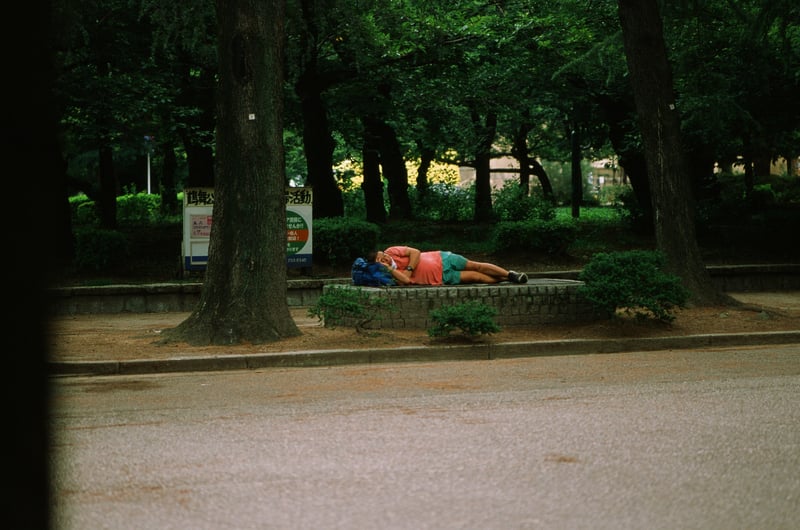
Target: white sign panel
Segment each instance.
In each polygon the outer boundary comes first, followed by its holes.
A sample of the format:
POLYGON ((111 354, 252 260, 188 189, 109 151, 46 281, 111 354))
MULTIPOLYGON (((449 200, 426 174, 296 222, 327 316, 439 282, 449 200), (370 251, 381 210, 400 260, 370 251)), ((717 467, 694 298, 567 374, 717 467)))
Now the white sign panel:
MULTIPOLYGON (((183 255, 184 271, 205 270, 208 262, 208 249, 213 216, 214 188, 188 188, 184 190, 183 213, 183 255)), ((311 267, 312 262, 312 215, 313 195, 312 188, 286 188, 286 203, 287 243, 286 251, 287 268, 311 267)))

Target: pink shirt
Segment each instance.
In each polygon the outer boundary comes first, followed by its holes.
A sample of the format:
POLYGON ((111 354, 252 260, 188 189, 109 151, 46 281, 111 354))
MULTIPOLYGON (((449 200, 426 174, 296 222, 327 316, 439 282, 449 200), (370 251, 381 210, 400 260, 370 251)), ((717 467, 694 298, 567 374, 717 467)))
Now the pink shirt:
MULTIPOLYGON (((443 281, 442 274, 443 269, 441 255, 439 251, 428 251, 421 252, 419 265, 412 271, 411 279, 411 283, 418 285, 442 285, 443 281)), ((392 257, 399 270, 403 270, 409 265, 409 251, 407 246, 394 246, 386 249, 384 253, 392 257)))

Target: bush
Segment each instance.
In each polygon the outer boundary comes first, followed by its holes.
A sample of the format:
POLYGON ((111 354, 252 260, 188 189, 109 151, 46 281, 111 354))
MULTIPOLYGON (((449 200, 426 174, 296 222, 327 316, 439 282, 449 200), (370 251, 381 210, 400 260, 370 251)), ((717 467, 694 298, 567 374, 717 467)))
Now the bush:
POLYGON ((577 232, 577 224, 572 220, 557 220, 530 220, 498 223, 494 231, 493 247, 495 252, 510 252, 522 250, 544 252, 550 255, 558 255, 564 253, 576 236, 577 232))
POLYGON ((430 316, 435 325, 427 330, 430 337, 447 337, 453 330, 460 329, 464 335, 471 337, 498 332, 502 330, 493 319, 496 315, 496 310, 492 307, 475 300, 464 303, 448 306, 431 311, 430 316))
POLYGON ((161 201, 160 195, 143 193, 137 193, 133 194, 128 194, 117 197, 117 219, 121 225, 134 226, 142 226, 154 223, 158 220, 161 201))
POLYGON ((370 297, 362 288, 333 288, 325 291, 307 311, 308 316, 315 317, 320 321, 324 321, 326 326, 335 327, 339 325, 346 319, 354 321, 356 330, 361 331, 374 320, 382 318, 379 309, 393 309, 387 300, 370 297))
POLYGON ((74 226, 95 226, 99 224, 99 217, 96 210, 95 203, 86 195, 81 193, 68 198, 71 216, 71 221, 74 226))
POLYGON ((673 312, 675 308, 684 307, 689 297, 689 292, 683 286, 677 276, 668 274, 663 271, 665 259, 661 252, 636 250, 632 251, 605 253, 598 253, 588 262, 579 275, 579 280, 586 282, 579 289, 579 293, 592 304, 597 311, 613 316, 619 311, 633 315, 638 319, 653 318, 670 323, 675 318, 673 312))
POLYGON ((344 190, 342 195, 345 217, 350 218, 366 219, 366 205, 363 191, 359 188, 353 188, 355 189, 344 190))
POLYGON ((129 256, 129 246, 127 238, 123 233, 113 230, 94 228, 84 228, 75 231, 75 265, 78 270, 101 271, 111 269, 124 264, 129 256))
MULTIPOLYGON (((120 226, 138 227, 165 224, 182 223, 182 213, 170 215, 161 212, 162 197, 157 194, 135 193, 129 193, 116 197, 116 216, 120 226)), ((92 226, 98 226, 100 222, 96 203, 84 194, 79 194, 69 198, 69 202, 73 226, 87 227, 92 226)), ((178 203, 182 204, 182 193, 178 198, 178 203)))
POLYGON ((653 230, 652 221, 647 209, 640 205, 638 199, 631 188, 623 191, 617 195, 617 200, 616 207, 623 218, 626 219, 632 231, 638 234, 650 234, 653 230))
POLYGON ((474 202, 475 190, 474 185, 468 188, 463 188, 455 184, 443 182, 437 182, 429 185, 423 198, 415 187, 411 189, 410 198, 414 207, 415 217, 420 220, 438 221, 447 222, 471 220, 474 216, 474 202))
POLYGON ((519 221, 539 219, 544 220, 551 220, 555 218, 556 212, 552 203, 539 194, 535 193, 528 195, 524 194, 518 182, 509 181, 501 189, 493 191, 493 210, 496 217, 502 221, 519 221))
POLYGON ((366 221, 342 217, 314 219, 313 230, 313 256, 315 261, 336 265, 352 262, 357 256, 363 256, 368 252, 376 249, 378 237, 380 230, 377 225, 366 221))

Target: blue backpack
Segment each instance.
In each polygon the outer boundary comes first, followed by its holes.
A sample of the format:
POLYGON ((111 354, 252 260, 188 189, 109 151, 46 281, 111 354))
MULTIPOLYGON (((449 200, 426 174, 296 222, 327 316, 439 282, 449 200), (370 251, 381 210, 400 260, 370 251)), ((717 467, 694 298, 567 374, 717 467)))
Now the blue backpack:
POLYGON ((357 286, 365 286, 378 287, 395 285, 395 281, 386 266, 377 262, 368 262, 364 259, 360 257, 353 262, 351 273, 353 284, 357 286))

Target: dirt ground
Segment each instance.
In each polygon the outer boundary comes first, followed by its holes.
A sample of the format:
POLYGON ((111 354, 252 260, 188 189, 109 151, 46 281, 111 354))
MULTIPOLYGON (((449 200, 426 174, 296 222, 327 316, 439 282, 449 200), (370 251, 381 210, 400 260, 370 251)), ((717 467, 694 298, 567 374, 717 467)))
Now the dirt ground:
MULTIPOLYGON (((50 345, 51 359, 57 361, 123 360, 130 359, 164 359, 177 357, 238 355, 275 352, 380 348, 398 346, 429 345, 442 340, 452 343, 469 342, 466 338, 456 335, 446 339, 431 339, 425 330, 384 330, 360 334, 351 328, 325 328, 303 308, 294 308, 290 311, 301 332, 299 336, 265 344, 247 344, 232 346, 197 347, 186 344, 159 344, 161 331, 179 325, 190 313, 158 313, 61 316, 51 320, 50 345)), ((475 339, 484 342, 508 342, 583 339, 658 337, 703 334, 786 331, 800 331, 800 291, 763 293, 729 293, 745 305, 738 307, 708 307, 684 309, 677 312, 675 321, 670 324, 622 319, 567 325, 547 325, 524 327, 504 327, 499 333, 475 339)))

